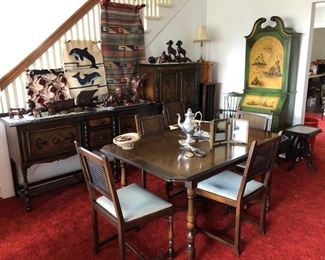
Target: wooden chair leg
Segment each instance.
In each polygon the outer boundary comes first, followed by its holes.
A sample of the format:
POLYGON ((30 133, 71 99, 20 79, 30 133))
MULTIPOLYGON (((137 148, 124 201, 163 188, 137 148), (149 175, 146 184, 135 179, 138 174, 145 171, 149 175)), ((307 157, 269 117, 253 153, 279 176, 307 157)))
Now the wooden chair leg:
POLYGON ((170 182, 165 182, 166 197, 166 198, 169 202, 170 198, 170 182))
POLYGON ((96 210, 92 210, 92 217, 93 233, 93 239, 94 243, 93 248, 94 254, 97 254, 99 251, 99 239, 98 222, 98 215, 96 210))
POLYGON ((174 251, 174 246, 173 242, 174 238, 173 223, 173 216, 171 215, 169 215, 168 218, 169 231, 168 232, 168 255, 169 259, 173 259, 174 251))
POLYGON ((141 181, 142 187, 146 189, 146 172, 143 170, 141 170, 141 181))
POLYGON ((125 240, 124 236, 124 232, 122 232, 119 228, 118 233, 119 248, 120 254, 120 258, 121 260, 125 260, 126 258, 126 250, 125 250, 126 248, 124 238, 125 240))
POLYGON ((261 235, 265 235, 265 218, 266 212, 267 196, 267 191, 266 191, 263 196, 262 200, 262 204, 261 209, 260 216, 259 231, 261 235))
POLYGON ((237 256, 241 255, 240 254, 240 242, 241 224, 241 211, 242 211, 241 207, 239 207, 237 206, 236 210, 235 225, 234 242, 234 251, 237 256))
POLYGON ((266 199, 266 212, 270 212, 270 204, 271 190, 271 186, 270 186, 267 192, 266 199))

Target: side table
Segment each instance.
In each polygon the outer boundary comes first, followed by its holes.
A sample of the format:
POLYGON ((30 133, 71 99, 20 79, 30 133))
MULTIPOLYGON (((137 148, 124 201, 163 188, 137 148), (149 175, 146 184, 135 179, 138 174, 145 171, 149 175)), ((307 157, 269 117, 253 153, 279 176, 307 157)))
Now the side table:
POLYGON ((313 127, 302 125, 297 125, 292 127, 285 130, 284 133, 291 138, 289 151, 288 156, 292 158, 293 162, 289 169, 290 171, 294 167, 295 163, 305 158, 308 167, 313 174, 316 174, 316 169, 312 162, 312 152, 310 139, 323 131, 317 127, 313 127))

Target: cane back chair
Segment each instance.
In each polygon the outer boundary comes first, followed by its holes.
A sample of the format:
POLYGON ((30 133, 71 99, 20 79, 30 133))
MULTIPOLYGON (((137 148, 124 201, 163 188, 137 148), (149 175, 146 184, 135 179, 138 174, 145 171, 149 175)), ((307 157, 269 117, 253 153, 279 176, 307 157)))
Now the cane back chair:
POLYGON ((92 208, 92 220, 94 243, 94 252, 98 254, 99 247, 105 243, 117 238, 119 242, 120 259, 126 259, 126 246, 140 258, 144 260, 144 256, 126 240, 126 232, 139 227, 139 223, 148 222, 163 216, 168 216, 168 255, 170 259, 173 255, 173 226, 172 205, 144 189, 136 184, 131 184, 116 190, 113 176, 108 159, 103 155, 99 156, 79 146, 75 140, 75 146, 81 162, 82 168, 89 193, 90 200, 92 208), (104 216, 111 224, 117 228, 117 234, 100 242, 99 236, 98 217, 98 213, 104 216))
POLYGON ((259 226, 259 231, 263 236, 265 233, 265 225, 266 205, 267 195, 269 191, 270 179, 271 170, 275 159, 280 137, 276 137, 258 145, 256 141, 252 142, 249 153, 247 163, 243 176, 229 170, 220 173, 198 183, 196 191, 197 194, 206 198, 222 203, 235 209, 235 223, 232 223, 217 234, 215 234, 203 228, 197 227, 197 229, 210 237, 229 246, 233 247, 234 252, 238 255, 240 254, 240 243, 241 223, 242 219, 247 218, 259 226), (261 207, 259 221, 243 213, 244 206, 251 201, 259 198, 262 198, 261 203, 261 207), (234 226, 235 228, 234 237, 231 239, 224 234, 234 226), (262 180, 257 181, 259 178, 262 180))

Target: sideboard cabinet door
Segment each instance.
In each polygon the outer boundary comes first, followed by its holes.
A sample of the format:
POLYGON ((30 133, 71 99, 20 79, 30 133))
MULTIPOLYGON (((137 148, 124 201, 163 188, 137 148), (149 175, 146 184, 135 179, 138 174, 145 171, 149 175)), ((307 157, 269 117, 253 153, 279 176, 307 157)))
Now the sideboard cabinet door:
POLYGON ((152 101, 159 103, 166 103, 178 101, 183 101, 186 108, 191 108, 196 111, 199 109, 199 79, 200 67, 198 63, 165 63, 163 64, 140 64, 139 70, 141 75, 145 75, 145 83, 143 89, 143 97, 145 100, 152 101))

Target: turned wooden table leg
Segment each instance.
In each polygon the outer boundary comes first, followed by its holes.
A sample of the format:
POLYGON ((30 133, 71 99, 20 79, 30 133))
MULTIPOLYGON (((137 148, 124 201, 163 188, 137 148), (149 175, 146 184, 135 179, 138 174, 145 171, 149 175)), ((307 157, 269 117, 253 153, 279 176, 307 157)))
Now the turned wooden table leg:
POLYGON ((123 187, 127 186, 127 183, 125 169, 125 165, 123 161, 121 160, 120 161, 121 178, 121 186, 123 187))
POLYGON ((188 202, 187 219, 187 231, 188 229, 187 236, 187 253, 188 259, 195 259, 195 243, 194 245, 195 239, 195 235, 194 230, 196 222, 195 207, 194 202, 195 192, 195 188, 192 183, 186 183, 187 193, 188 202))

